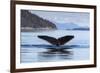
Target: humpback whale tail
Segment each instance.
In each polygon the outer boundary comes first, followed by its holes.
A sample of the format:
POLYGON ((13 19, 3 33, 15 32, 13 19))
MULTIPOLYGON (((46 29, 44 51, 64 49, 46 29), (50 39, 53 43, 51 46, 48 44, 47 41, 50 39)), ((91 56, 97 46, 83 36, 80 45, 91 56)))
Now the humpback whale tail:
MULTIPOLYGON (((51 49, 47 52, 43 52, 46 53, 63 53, 70 54, 70 52, 65 50, 65 48, 58 47, 62 45, 63 45, 68 42, 75 37, 70 35, 68 36, 61 37, 57 39, 53 37, 42 35, 41 35, 37 37, 39 37, 39 38, 44 40, 48 42, 53 45, 55 45, 59 48, 48 48, 51 49)), ((67 48, 67 47, 66 46, 66 48, 67 48)))
POLYGON ((50 43, 50 44, 58 46, 63 45, 68 42, 75 37, 71 35, 67 36, 61 37, 57 39, 53 37, 42 35, 37 37, 39 37, 39 38, 44 40, 50 43))

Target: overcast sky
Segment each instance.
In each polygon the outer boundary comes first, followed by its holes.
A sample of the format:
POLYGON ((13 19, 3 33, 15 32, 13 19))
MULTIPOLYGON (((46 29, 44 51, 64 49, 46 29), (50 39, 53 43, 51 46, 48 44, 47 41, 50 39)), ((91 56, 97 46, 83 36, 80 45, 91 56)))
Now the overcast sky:
POLYGON ((58 11, 60 12, 56 11, 58 12, 52 11, 40 11, 34 10, 30 10, 30 12, 35 14, 41 17, 50 21, 54 23, 71 23, 78 24, 80 26, 89 26, 89 21, 90 23, 89 19, 90 21, 90 14, 86 12, 64 12, 58 11))

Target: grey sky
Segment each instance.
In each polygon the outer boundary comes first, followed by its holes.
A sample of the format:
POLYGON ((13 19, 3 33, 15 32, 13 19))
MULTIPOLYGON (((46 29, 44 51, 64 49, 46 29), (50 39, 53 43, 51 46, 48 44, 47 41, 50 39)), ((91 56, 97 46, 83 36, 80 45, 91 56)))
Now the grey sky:
POLYGON ((30 10, 30 12, 35 14, 43 18, 53 22, 54 23, 74 23, 79 25, 80 26, 89 26, 89 21, 90 23, 89 19, 90 21, 90 14, 86 12, 66 12, 56 11, 58 12, 54 11, 40 11, 34 10, 30 10))

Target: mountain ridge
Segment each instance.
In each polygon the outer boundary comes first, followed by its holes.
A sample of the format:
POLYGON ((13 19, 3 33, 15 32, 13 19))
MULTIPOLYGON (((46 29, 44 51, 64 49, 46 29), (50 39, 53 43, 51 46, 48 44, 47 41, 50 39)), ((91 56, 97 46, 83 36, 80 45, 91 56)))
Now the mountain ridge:
POLYGON ((50 29, 48 30, 53 29, 57 29, 55 24, 51 22, 48 20, 42 18, 35 14, 30 13, 28 10, 21 10, 21 24, 22 30, 28 30, 28 29, 32 30, 30 29, 35 30, 39 30, 43 29, 42 30, 46 29, 50 29))
POLYGON ((89 27, 87 26, 79 26, 78 24, 72 23, 55 23, 58 28, 58 29, 71 30, 89 30, 89 27))

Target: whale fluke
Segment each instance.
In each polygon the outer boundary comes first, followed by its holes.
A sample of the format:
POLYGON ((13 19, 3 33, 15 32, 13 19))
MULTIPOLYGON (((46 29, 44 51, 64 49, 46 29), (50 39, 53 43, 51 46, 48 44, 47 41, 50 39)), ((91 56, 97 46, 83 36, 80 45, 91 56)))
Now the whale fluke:
MULTIPOLYGON (((64 36, 57 39, 57 38, 52 37, 43 35, 41 35, 37 36, 41 39, 42 39, 50 43, 51 44, 56 46, 56 48, 51 48, 53 49, 49 48, 51 49, 47 52, 43 52, 46 53, 52 53, 54 54, 61 53, 59 54, 63 53, 70 54, 70 51, 66 51, 65 48, 61 48, 61 45, 63 45, 68 42, 74 38, 75 37, 71 35, 67 36, 64 36)), ((67 47, 66 46, 66 48, 67 48, 67 47)))
POLYGON ((50 44, 58 46, 63 45, 68 42, 75 37, 71 35, 67 36, 61 37, 57 39, 53 37, 42 35, 41 35, 37 37, 39 37, 39 38, 44 40, 50 43, 50 44))

